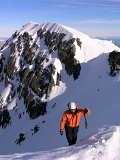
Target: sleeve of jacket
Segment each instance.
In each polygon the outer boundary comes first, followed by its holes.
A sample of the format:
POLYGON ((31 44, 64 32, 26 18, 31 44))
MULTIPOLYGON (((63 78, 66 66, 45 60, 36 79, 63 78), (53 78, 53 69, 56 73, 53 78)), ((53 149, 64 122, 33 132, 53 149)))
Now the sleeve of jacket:
POLYGON ((65 126, 66 118, 66 113, 64 112, 60 122, 60 130, 63 131, 65 126))

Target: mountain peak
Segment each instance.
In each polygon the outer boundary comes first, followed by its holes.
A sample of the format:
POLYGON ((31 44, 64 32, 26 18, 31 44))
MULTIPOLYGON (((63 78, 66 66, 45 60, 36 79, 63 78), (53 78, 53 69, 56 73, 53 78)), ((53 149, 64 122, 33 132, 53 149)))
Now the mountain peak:
MULTIPOLYGON (((118 107, 113 106, 113 99, 117 103, 119 98, 119 94, 115 94, 117 89, 119 90, 119 84, 116 88, 109 76, 106 78, 106 68, 108 54, 115 50, 120 51, 120 48, 116 46, 112 42, 98 39, 93 39, 83 33, 66 26, 50 22, 41 24, 41 25, 33 22, 29 22, 22 27, 21 29, 14 33, 1 49, 0 58, 0 87, 1 91, 0 95, 1 119, 0 117, 1 134, 0 139, 2 146, 1 153, 6 153, 22 151, 26 148, 26 151, 32 150, 44 149, 49 146, 56 146, 56 141, 52 140, 58 136, 60 144, 61 142, 60 136, 56 134, 58 129, 59 118, 65 108, 65 104, 72 100, 73 100, 77 103, 80 99, 83 106, 90 105, 94 113, 95 113, 97 106, 102 110, 98 114, 99 108, 97 113, 92 116, 93 118, 91 125, 94 125, 93 130, 98 124, 102 124, 109 112, 103 112, 107 107, 112 106, 111 112, 118 107), (107 105, 102 103, 105 102, 108 98, 107 105), (99 119, 98 123, 93 119, 99 119), (22 124, 26 122, 26 126, 22 124), (40 145, 36 145, 37 142, 40 145), (101 117, 103 118, 101 122, 101 117), (8 144, 9 141, 10 147, 8 144)), ((115 67, 113 63, 112 73, 119 71, 119 60, 115 67)), ((113 53, 110 56, 114 58, 113 54, 118 56, 117 59, 119 59, 119 53, 113 53)), ((114 111, 117 115, 119 122, 119 112, 114 111)), ((110 59, 111 63, 114 59, 110 59)), ((111 114, 109 114, 110 118, 111 121, 111 114)))

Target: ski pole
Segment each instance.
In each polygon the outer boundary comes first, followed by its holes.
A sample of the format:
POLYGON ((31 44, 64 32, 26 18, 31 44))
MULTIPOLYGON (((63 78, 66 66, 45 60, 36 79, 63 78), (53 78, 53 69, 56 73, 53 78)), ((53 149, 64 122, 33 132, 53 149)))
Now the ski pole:
POLYGON ((85 124, 85 127, 87 131, 87 127, 88 125, 85 113, 84 111, 85 124))

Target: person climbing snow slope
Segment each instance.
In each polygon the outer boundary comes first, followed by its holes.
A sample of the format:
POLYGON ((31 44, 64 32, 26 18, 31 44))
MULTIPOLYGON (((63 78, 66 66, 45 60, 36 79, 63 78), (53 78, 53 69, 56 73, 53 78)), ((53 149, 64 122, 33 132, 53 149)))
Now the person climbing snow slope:
MULTIPOLYGON (((74 145, 76 143, 77 139, 77 134, 79 129, 80 121, 81 117, 87 115, 89 115, 91 112, 91 110, 87 108, 83 109, 79 108, 76 103, 72 102, 68 103, 68 110, 65 111, 62 116, 60 123, 60 135, 63 135, 63 131, 65 127, 66 137, 69 144, 69 146, 74 145)), ((86 121, 86 116, 85 119, 86 121)))

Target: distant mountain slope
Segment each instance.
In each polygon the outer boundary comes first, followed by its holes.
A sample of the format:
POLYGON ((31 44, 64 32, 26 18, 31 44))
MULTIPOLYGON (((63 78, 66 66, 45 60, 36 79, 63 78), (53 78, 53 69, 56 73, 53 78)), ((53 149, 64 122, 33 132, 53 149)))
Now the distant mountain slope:
MULTIPOLYGON (((108 64, 109 53, 113 52, 118 55, 117 60, 119 59, 120 48, 110 41, 95 39, 93 39, 86 35, 69 27, 54 23, 45 23, 41 25, 31 22, 26 24, 19 30, 14 33, 5 43, 0 52, 0 91, 1 89, 0 98, 0 140, 2 144, 2 149, 0 149, 1 154, 18 152, 43 150, 50 149, 60 146, 65 145, 66 143, 65 139, 59 136, 59 122, 62 112, 67 108, 66 104, 70 101, 74 101, 83 107, 90 106, 92 113, 89 119, 90 127, 89 132, 100 127, 106 123, 111 124, 117 124, 119 115, 117 111, 119 104, 119 72, 119 60, 115 64, 115 68, 112 68, 114 64, 110 63, 112 67, 110 68, 108 64), (114 72, 116 77, 109 77, 110 70, 112 70, 111 76, 114 72), (115 114, 115 119, 111 119, 111 113, 115 114)), ((82 123, 81 130, 81 134, 84 135, 84 123, 82 123)), ((110 62, 113 62, 111 57, 110 62)))
POLYGON ((0 38, 0 50, 2 46, 5 42, 7 40, 5 39, 7 38, 0 38))

